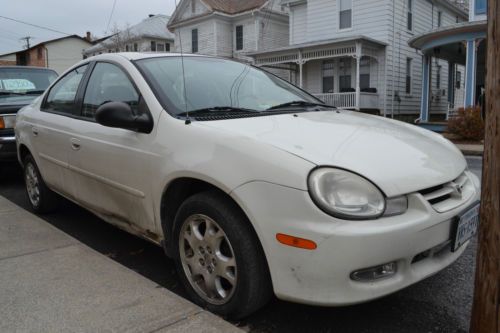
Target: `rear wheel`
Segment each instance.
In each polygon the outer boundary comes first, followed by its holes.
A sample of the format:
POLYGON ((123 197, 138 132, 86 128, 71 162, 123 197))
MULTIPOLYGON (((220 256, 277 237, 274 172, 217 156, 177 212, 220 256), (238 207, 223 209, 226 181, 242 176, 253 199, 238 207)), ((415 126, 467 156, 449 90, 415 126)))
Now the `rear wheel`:
POLYGON ((176 216, 175 223, 177 270, 182 281, 192 300, 199 305, 208 309, 213 312, 236 319, 246 316, 255 311, 267 302, 271 294, 271 284, 266 261, 258 239, 245 216, 237 206, 223 194, 216 191, 210 191, 194 195, 186 200, 181 206, 176 216))
POLYGON ((39 171, 35 161, 31 155, 27 155, 24 160, 24 176, 26 191, 32 209, 37 213, 48 213, 54 211, 57 206, 59 199, 58 195, 49 189, 44 182, 39 171))

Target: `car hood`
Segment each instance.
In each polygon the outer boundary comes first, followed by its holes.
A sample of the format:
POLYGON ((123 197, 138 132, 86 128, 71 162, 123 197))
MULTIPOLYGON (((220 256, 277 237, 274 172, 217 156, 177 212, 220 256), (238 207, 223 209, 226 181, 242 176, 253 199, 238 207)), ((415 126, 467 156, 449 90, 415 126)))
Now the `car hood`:
POLYGON ((455 179, 466 167, 465 159, 459 150, 450 142, 439 135, 413 125, 394 120, 348 111, 322 111, 291 114, 286 114, 227 120, 199 122, 196 123, 216 129, 233 132, 281 149, 318 165, 332 166, 349 170, 364 176, 372 181, 389 197, 405 194, 438 185, 455 179))

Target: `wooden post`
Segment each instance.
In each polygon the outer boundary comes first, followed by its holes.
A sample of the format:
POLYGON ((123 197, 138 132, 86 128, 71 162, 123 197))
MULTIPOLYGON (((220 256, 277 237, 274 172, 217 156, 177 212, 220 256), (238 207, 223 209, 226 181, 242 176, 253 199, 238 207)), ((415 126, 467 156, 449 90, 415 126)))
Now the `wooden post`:
POLYGON ((475 289, 470 333, 493 333, 500 332, 500 195, 500 71, 500 3, 496 0, 489 0, 488 7, 487 73, 486 82, 486 117, 485 148, 483 165, 481 218, 476 266, 475 289))

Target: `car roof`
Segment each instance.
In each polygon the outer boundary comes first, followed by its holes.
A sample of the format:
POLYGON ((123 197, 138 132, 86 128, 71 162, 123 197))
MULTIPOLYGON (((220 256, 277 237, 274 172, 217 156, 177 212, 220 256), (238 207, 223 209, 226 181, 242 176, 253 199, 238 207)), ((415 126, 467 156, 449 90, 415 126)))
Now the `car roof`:
POLYGON ((129 60, 136 60, 149 58, 168 57, 177 57, 181 56, 188 57, 211 57, 206 55, 193 54, 189 53, 168 53, 146 52, 119 52, 117 53, 105 53, 87 58, 86 60, 90 60, 90 61, 102 59, 110 59, 120 57, 125 58, 129 60))

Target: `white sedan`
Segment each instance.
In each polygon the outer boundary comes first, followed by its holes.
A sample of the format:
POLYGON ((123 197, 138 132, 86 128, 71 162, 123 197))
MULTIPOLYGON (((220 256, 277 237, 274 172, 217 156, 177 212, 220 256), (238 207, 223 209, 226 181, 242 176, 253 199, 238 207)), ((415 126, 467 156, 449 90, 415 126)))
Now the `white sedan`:
POLYGON ((464 251, 478 224, 479 181, 468 169, 464 158, 454 145, 439 135, 401 122, 326 106, 309 94, 269 73, 242 63, 207 56, 126 53, 103 55, 86 59, 67 71, 38 99, 18 113, 16 135, 19 159, 24 169, 28 197, 34 212, 43 213, 54 210, 60 195, 79 204, 108 222, 163 247, 168 255, 175 259, 180 278, 193 301, 217 313, 239 319, 262 307, 273 293, 281 299, 310 304, 333 306, 363 302, 392 293, 436 273, 454 262, 464 251))

